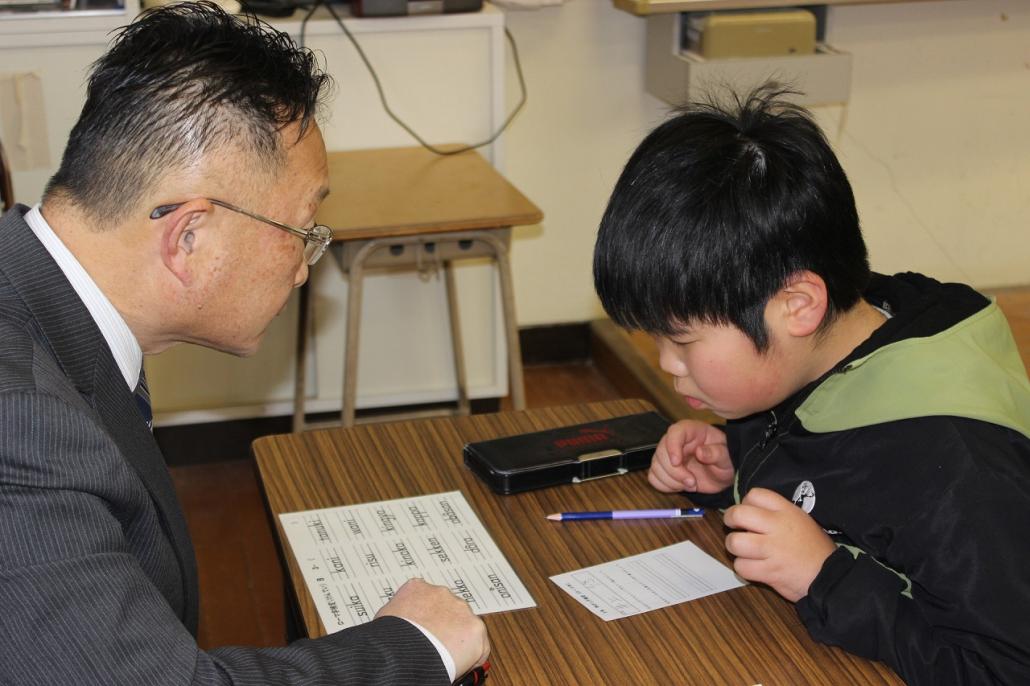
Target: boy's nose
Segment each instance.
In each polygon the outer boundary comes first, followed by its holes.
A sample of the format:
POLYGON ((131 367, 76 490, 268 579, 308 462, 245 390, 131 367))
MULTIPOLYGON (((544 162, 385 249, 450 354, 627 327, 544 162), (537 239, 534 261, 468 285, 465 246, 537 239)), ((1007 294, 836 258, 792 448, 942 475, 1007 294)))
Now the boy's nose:
POLYGON ((662 370, 674 377, 682 377, 687 376, 687 370, 686 366, 678 357, 675 353, 675 345, 661 336, 657 340, 659 355, 659 365, 662 370))

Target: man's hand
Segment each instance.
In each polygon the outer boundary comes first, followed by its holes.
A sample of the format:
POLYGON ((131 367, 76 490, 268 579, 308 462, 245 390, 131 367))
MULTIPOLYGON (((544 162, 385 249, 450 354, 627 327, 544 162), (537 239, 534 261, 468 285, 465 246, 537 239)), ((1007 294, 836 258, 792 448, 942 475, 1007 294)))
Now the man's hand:
POLYGON ((651 464, 648 479, 652 486, 661 492, 678 492, 682 491, 708 493, 718 493, 733 484, 734 470, 726 443, 726 437, 723 431, 706 423, 694 420, 684 420, 671 425, 658 445, 651 464))
POLYGON ((824 562, 836 549, 835 544, 811 516, 789 501, 773 491, 761 488, 751 489, 741 503, 726 510, 723 523, 736 530, 726 537, 726 549, 736 557, 733 568, 742 578, 767 584, 791 602, 796 602, 807 595, 811 584, 821 569, 824 562))
POLYGON ((399 588, 392 599, 380 609, 376 616, 395 616, 415 622, 433 634, 449 651, 455 663, 457 675, 461 675, 484 662, 488 657, 490 650, 486 627, 482 620, 473 614, 467 603, 457 598, 446 587, 428 584, 421 579, 412 578, 399 588))

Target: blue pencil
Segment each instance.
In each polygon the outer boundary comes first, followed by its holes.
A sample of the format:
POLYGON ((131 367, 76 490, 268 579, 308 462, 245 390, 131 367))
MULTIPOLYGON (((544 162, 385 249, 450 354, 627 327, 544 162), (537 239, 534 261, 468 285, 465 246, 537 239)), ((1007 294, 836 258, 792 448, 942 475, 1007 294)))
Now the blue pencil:
POLYGON ((660 509, 626 510, 583 512, 570 512, 550 514, 545 517, 549 520, 558 521, 633 519, 687 518, 699 518, 704 516, 704 508, 681 509, 660 509))

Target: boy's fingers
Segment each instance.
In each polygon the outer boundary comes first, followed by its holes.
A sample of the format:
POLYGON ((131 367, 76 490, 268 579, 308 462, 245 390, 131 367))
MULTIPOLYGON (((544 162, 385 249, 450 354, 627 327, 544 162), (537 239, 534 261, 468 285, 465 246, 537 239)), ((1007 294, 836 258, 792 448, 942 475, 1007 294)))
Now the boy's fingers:
POLYGON ((733 567, 736 574, 744 579, 754 582, 760 582, 764 581, 763 576, 764 567, 762 561, 744 557, 736 557, 733 562, 733 567))
POLYGON ((686 476, 682 479, 681 483, 682 487, 681 490, 692 492, 695 492, 697 489, 697 481, 693 474, 688 472, 686 476))
POLYGON ((700 446, 695 453, 697 460, 703 464, 710 465, 718 464, 724 460, 728 462, 728 452, 725 446, 712 445, 700 446))
POLYGON ((770 526, 770 511, 750 504, 740 504, 727 509, 724 516, 724 522, 729 528, 748 531, 760 534, 768 533, 770 526))
POLYGON ((652 464, 653 464, 663 459, 668 459, 667 440, 667 436, 663 436, 656 447, 652 460, 652 464))
POLYGON ((725 538, 725 546, 728 552, 740 559, 758 560, 767 558, 764 549, 764 537, 758 534, 743 532, 732 532, 725 538))
POLYGON ((673 466, 680 466, 683 461, 682 448, 680 442, 667 434, 662 440, 662 444, 668 457, 669 464, 673 466))
POLYGON ((656 459, 652 464, 648 474, 648 479, 652 486, 659 490, 666 492, 678 492, 683 490, 681 477, 667 469, 666 466, 656 459))
POLYGON ((652 469, 648 474, 648 480, 652 487, 662 492, 672 493, 681 491, 682 489, 681 485, 677 482, 673 481, 667 481, 662 475, 657 473, 652 469))
POLYGON ((742 503, 766 510, 775 511, 781 510, 787 508, 796 507, 793 503, 774 491, 768 489, 756 487, 750 490, 743 499, 742 503))
POLYGON ((682 465, 687 454, 692 454, 699 438, 697 423, 689 420, 675 423, 669 428, 663 438, 672 464, 676 466, 682 465))
POLYGON ((721 430, 717 427, 712 425, 707 425, 704 435, 704 443, 710 445, 727 445, 727 438, 725 432, 721 430))

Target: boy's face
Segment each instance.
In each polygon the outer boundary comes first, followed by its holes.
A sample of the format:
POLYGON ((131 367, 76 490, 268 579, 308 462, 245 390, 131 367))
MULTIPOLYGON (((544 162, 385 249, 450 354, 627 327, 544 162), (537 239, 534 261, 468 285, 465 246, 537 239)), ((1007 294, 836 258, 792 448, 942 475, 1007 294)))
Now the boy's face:
POLYGON ((662 369, 674 377, 674 387, 693 409, 707 409, 726 419, 739 418, 774 407, 793 392, 795 377, 790 357, 778 343, 775 331, 770 331, 770 347, 763 353, 759 353, 751 340, 736 327, 725 325, 696 324, 681 329, 681 333, 670 337, 658 336, 659 361, 662 369))

